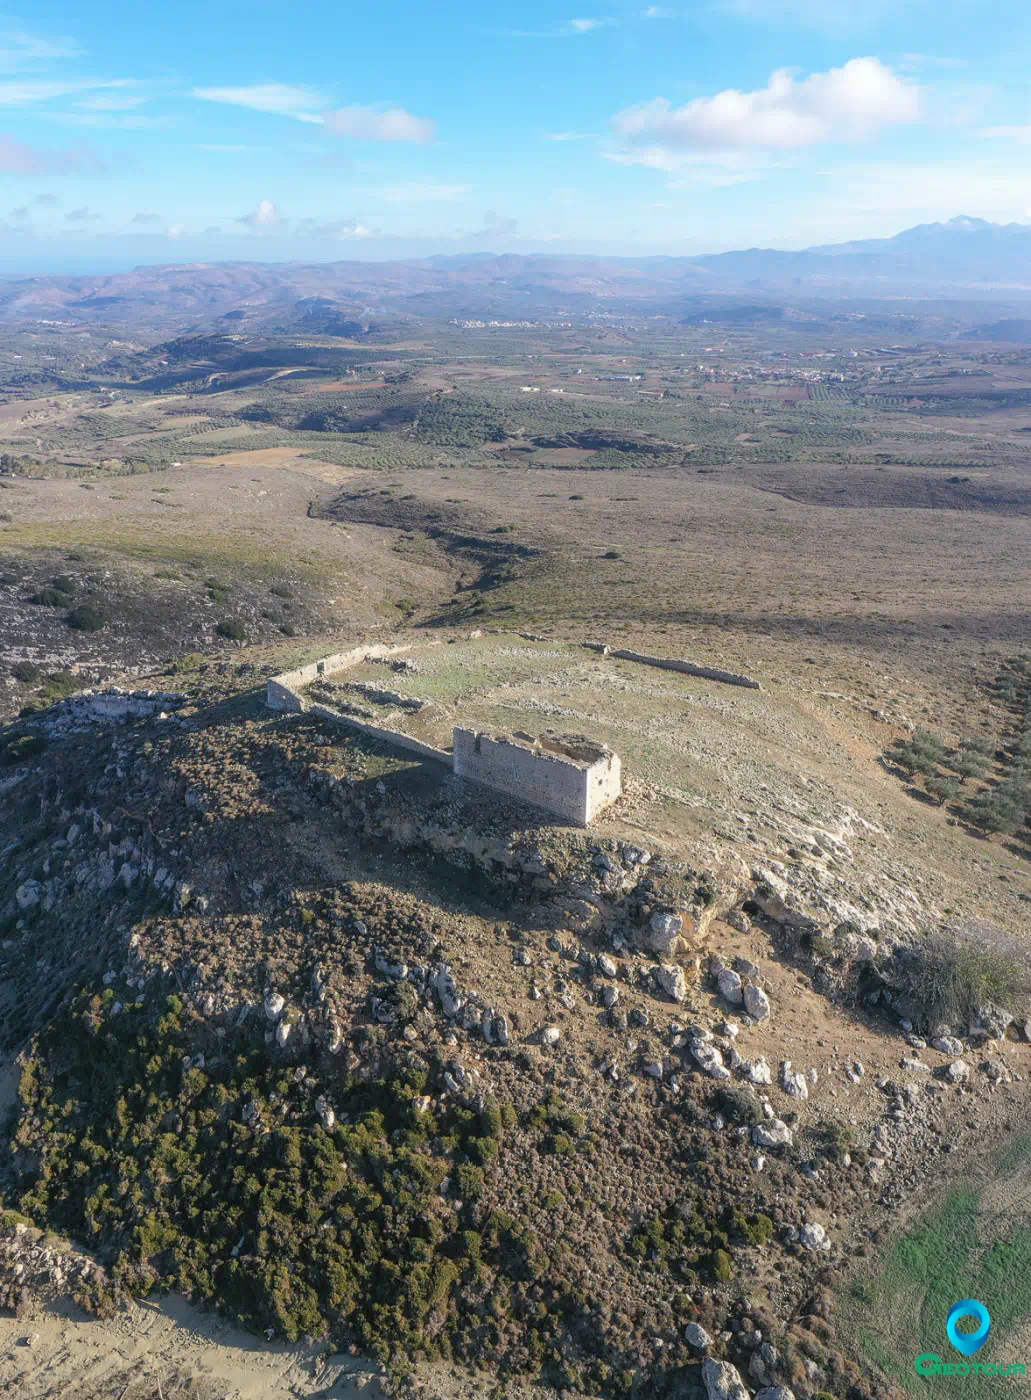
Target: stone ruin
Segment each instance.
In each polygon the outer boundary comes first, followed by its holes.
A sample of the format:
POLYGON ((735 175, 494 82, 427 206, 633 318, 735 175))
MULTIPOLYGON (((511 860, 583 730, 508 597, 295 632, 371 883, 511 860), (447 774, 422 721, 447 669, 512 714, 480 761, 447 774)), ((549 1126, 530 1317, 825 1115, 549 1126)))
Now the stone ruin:
POLYGON ((453 729, 453 751, 437 749, 398 730, 368 722, 307 699, 299 692, 314 681, 371 659, 382 659, 411 648, 377 645, 355 649, 269 679, 267 686, 267 704, 273 710, 309 713, 445 765, 459 777, 557 815, 570 824, 585 826, 622 794, 620 757, 605 745, 582 735, 562 735, 549 730, 537 737, 524 734, 490 735, 459 726, 453 729))
POLYGON ((580 735, 561 735, 549 730, 536 738, 519 732, 511 736, 495 736, 456 726, 453 732, 453 767, 455 774, 562 816, 572 824, 586 826, 621 794, 621 765, 619 756, 605 745, 580 735))

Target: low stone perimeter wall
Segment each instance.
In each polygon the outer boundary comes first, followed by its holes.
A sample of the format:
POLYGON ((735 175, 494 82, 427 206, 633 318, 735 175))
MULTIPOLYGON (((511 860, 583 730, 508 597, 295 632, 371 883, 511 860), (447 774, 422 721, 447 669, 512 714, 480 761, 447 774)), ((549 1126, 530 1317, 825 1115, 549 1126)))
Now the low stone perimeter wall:
POLYGON ((373 644, 355 648, 343 653, 328 656, 290 672, 283 673, 269 680, 267 684, 267 703, 271 709, 297 712, 305 710, 306 706, 298 693, 321 676, 356 667, 366 661, 402 653, 412 650, 412 644, 394 645, 373 644))
POLYGON ((757 690, 761 689, 760 683, 755 679, 742 674, 695 664, 681 659, 657 657, 624 649, 613 649, 602 643, 584 643, 587 647, 618 659, 624 659, 650 666, 757 690))

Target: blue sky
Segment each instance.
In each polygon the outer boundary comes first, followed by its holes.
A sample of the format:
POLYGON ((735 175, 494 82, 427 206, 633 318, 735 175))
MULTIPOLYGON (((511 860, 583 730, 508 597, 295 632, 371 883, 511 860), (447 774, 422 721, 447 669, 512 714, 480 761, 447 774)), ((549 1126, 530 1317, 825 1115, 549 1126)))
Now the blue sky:
POLYGON ((175 5, 64 0, 0 18, 0 270, 51 270, 221 258, 373 258, 482 250, 694 253, 754 245, 787 247, 888 234, 915 223, 965 214, 1031 223, 1031 6, 1017 1, 966 0, 699 0, 685 5, 504 3, 488 8, 462 0, 284 4, 281 0, 178 0, 175 5))

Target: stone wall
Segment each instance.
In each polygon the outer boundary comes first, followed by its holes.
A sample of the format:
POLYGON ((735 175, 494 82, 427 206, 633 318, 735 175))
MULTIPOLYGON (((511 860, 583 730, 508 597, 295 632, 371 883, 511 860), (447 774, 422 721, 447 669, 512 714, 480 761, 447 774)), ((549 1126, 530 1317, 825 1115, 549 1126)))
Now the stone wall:
POLYGON ((420 757, 432 759, 450 768, 453 762, 451 753, 426 744, 402 732, 373 724, 345 715, 327 706, 312 702, 305 704, 305 712, 319 717, 332 723, 341 725, 415 754, 420 757))
POLYGON ((620 759, 613 751, 585 740, 572 740, 567 748, 559 736, 550 736, 531 746, 506 736, 496 737, 456 726, 454 733, 454 774, 538 806, 578 825, 587 825, 595 815, 621 795, 620 759))
POLYGON ((624 659, 659 668, 757 690, 761 689, 760 682, 746 675, 696 664, 681 659, 657 657, 624 649, 612 649, 604 644, 585 643, 589 648, 618 659, 624 659))
POLYGON ((328 656, 290 672, 283 673, 269 680, 267 687, 267 702, 270 708, 280 710, 299 711, 305 708, 304 702, 297 693, 320 677, 355 667, 370 660, 402 653, 412 650, 412 644, 394 645, 373 644, 354 648, 346 652, 328 656))

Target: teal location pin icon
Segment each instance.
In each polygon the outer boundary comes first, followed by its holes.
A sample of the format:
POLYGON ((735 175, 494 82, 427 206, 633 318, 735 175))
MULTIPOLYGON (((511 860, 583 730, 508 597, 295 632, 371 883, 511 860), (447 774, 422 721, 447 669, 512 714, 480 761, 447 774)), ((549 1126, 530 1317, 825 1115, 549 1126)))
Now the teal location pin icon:
POLYGON ((955 1303, 948 1314, 946 1330, 949 1340, 955 1348, 965 1356, 971 1356, 981 1348, 987 1338, 990 1327, 990 1316, 986 1307, 977 1300, 968 1299, 955 1303), (975 1318, 979 1326, 972 1332, 959 1332, 957 1323, 964 1318, 975 1318))

